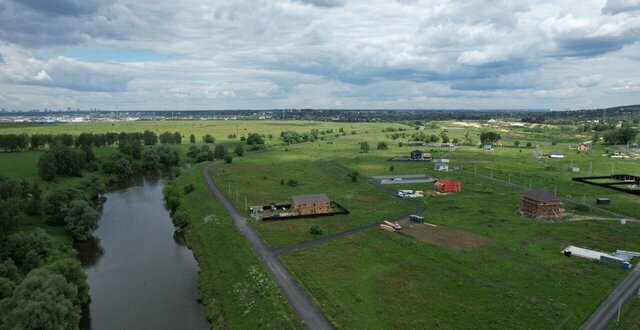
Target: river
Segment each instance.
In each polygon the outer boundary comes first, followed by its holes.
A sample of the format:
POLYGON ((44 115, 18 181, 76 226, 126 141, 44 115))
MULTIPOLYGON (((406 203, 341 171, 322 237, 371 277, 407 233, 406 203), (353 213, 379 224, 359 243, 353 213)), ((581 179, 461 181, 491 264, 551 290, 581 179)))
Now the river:
POLYGON ((191 251, 185 246, 181 235, 175 231, 168 212, 164 207, 162 190, 168 179, 168 175, 159 175, 134 178, 105 195, 107 199, 103 207, 99 228, 94 232, 94 239, 80 243, 76 247, 89 282, 91 301, 84 311, 81 327, 85 329, 210 329, 206 316, 205 307, 197 302, 198 266, 191 251))

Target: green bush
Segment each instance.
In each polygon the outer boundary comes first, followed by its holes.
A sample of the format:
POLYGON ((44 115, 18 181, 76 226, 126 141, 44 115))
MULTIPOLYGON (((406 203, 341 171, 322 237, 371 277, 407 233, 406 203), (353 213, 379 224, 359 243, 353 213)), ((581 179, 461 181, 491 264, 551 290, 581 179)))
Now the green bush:
POLYGON ((590 211, 590 209, 587 205, 583 204, 576 204, 574 208, 577 211, 586 212, 590 211))
POLYGON ((326 233, 327 231, 326 227, 316 224, 317 225, 313 225, 310 229, 310 234, 316 236, 322 235, 326 233))
POLYGON ((176 226, 180 228, 184 228, 188 226, 190 224, 190 220, 188 215, 187 212, 182 209, 178 209, 173 215, 172 217, 175 225, 176 226))
POLYGON ((183 189, 185 194, 187 194, 193 191, 194 189, 194 184, 192 183, 185 185, 183 189))

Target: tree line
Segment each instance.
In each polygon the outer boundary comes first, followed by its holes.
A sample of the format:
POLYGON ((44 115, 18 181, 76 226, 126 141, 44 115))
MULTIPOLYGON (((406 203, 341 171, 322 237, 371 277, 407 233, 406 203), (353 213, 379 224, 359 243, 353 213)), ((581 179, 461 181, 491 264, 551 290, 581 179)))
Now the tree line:
POLYGON ((36 150, 61 144, 68 147, 95 147, 112 146, 124 140, 138 140, 145 145, 149 146, 159 144, 178 144, 182 143, 182 135, 178 132, 165 132, 158 135, 154 132, 147 130, 143 132, 134 132, 130 133, 124 132, 117 133, 113 132, 101 133, 81 133, 76 136, 67 133, 59 134, 28 134, 24 133, 20 134, 0 134, 0 150, 7 152, 13 152, 29 150, 36 150))

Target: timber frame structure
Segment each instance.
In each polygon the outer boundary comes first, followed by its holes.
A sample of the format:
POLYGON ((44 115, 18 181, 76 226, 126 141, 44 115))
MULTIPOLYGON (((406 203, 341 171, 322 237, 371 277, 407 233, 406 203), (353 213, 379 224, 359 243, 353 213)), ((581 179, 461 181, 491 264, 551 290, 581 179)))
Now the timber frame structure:
POLYGON ((521 215, 541 219, 557 219, 561 217, 564 210, 562 208, 563 205, 559 198, 552 194, 540 189, 535 189, 527 191, 523 196, 520 207, 518 211, 521 215))

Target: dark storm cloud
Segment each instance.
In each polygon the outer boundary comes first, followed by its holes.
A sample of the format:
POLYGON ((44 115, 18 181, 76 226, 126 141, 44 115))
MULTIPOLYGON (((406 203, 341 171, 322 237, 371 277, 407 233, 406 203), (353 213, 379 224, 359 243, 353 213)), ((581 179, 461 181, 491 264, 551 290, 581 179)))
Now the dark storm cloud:
POLYGON ((636 0, 607 0, 606 5, 601 10, 603 14, 611 14, 613 15, 625 12, 634 11, 640 10, 640 1, 636 0))
POLYGON ((111 0, 12 0, 15 2, 23 5, 27 8, 50 15, 76 16, 90 14, 95 12, 104 5, 111 2, 111 0))
POLYGON ((12 43, 31 48, 72 45, 88 42, 95 38, 101 38, 121 40, 126 38, 143 24, 137 18, 127 7, 120 4, 111 4, 113 1, 82 1, 78 0, 48 1, 26 0, 24 1, 7 1, 0 5, 0 41, 12 43))
POLYGON ((618 35, 610 36, 590 37, 578 38, 574 39, 570 38, 562 38, 556 42, 558 42, 558 50, 556 54, 558 56, 565 56, 590 57, 599 56, 604 54, 622 49, 624 46, 632 44, 637 41, 640 35, 640 30, 634 29, 618 35))

